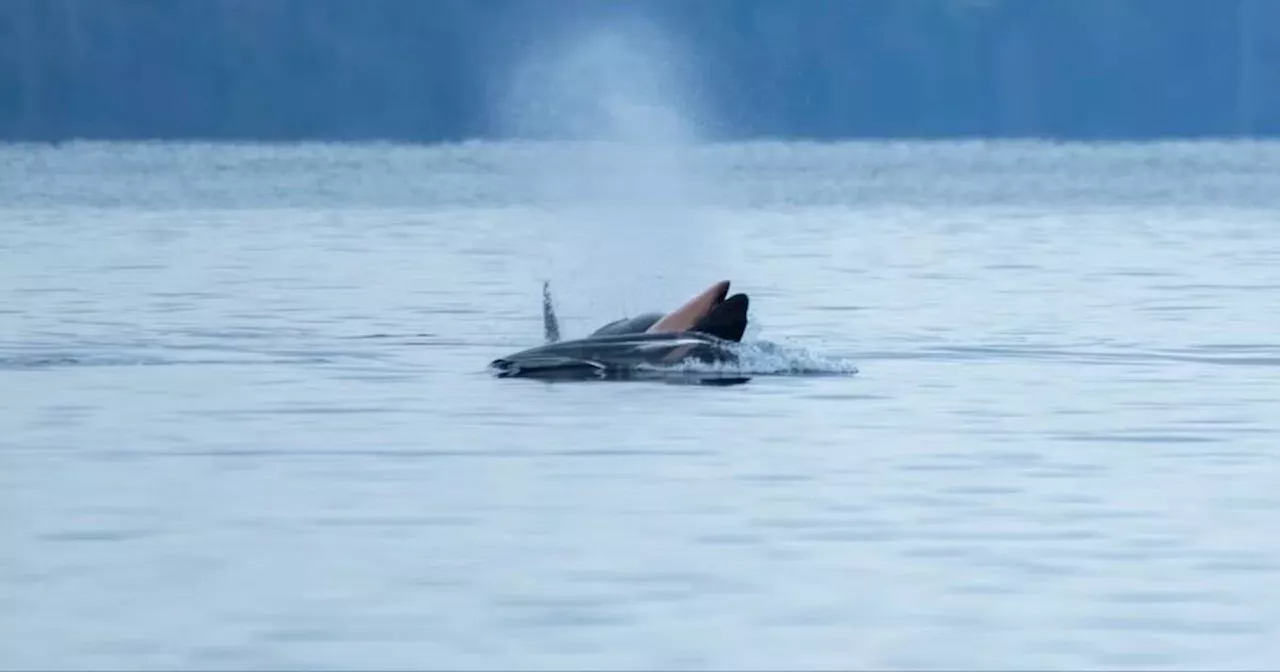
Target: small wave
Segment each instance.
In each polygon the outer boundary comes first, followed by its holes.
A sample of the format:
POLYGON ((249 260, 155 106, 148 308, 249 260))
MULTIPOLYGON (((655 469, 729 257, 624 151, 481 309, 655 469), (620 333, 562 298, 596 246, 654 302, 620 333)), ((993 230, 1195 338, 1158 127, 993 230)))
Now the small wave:
POLYGON ((763 340, 738 343, 734 349, 739 361, 713 364, 694 362, 686 362, 664 369, 683 373, 730 374, 756 376, 818 375, 849 376, 859 373, 859 369, 851 360, 823 355, 803 346, 789 345, 763 340))

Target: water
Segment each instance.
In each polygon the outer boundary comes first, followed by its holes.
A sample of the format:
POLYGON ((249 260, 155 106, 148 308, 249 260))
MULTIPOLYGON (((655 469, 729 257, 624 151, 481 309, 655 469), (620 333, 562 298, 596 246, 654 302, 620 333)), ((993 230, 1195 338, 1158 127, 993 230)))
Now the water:
POLYGON ((1280 663, 1280 547, 1280 444, 1280 144, 1212 143, 1107 146, 988 143, 818 145, 766 143, 696 148, 587 145, 330 146, 70 145, 0 148, 0 642, 3 668, 259 669, 976 668, 1273 668, 1280 663), (539 342, 541 281, 550 279, 569 338, 625 314, 673 306, 721 277, 753 296, 751 340, 772 342, 832 376, 765 375, 735 387, 496 380, 483 369, 489 360, 539 342))

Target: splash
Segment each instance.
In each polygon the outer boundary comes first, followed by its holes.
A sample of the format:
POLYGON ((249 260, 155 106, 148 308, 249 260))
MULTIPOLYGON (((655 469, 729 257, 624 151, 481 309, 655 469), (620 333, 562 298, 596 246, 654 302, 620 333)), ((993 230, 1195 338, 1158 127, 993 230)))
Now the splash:
POLYGON ((820 354, 806 347, 762 340, 738 343, 733 349, 738 358, 737 362, 718 363, 712 364, 688 361, 663 369, 674 373, 689 374, 712 374, 720 376, 851 376, 860 372, 852 360, 820 354))
POLYGON ((568 17, 560 28, 538 32, 515 55, 497 89, 492 115, 502 135, 520 141, 512 144, 518 180, 513 184, 552 221, 541 237, 549 267, 541 272, 568 290, 565 307, 578 305, 593 309, 662 305, 712 277, 725 274, 713 228, 698 220, 697 204, 705 202, 709 179, 698 160, 704 107, 692 71, 697 60, 675 31, 648 17, 601 9, 586 17, 568 17))
POLYGON ((628 145, 630 150, 652 147, 668 148, 693 145, 699 140, 693 87, 684 66, 690 59, 685 48, 658 24, 641 18, 600 18, 544 34, 523 49, 509 70, 495 116, 502 132, 516 138, 554 140, 628 145))
POLYGON ((691 60, 682 44, 656 23, 639 18, 601 18, 548 33, 528 45, 512 65, 494 115, 505 135, 524 140, 555 141, 538 146, 535 163, 528 166, 522 182, 544 206, 567 210, 593 209, 589 216, 612 224, 609 231, 616 234, 618 222, 648 226, 659 224, 698 197, 700 179, 691 157, 699 142, 697 90, 685 70, 691 60))
MULTIPOLYGON (((734 349, 739 362, 718 366, 725 372, 736 372, 752 375, 825 375, 841 376, 858 374, 859 370, 855 363, 850 359, 825 355, 805 346, 768 340, 761 336, 762 328, 761 323, 755 315, 749 315, 747 327, 743 340, 734 349)), ((702 365, 690 362, 689 367, 695 371, 702 365)))

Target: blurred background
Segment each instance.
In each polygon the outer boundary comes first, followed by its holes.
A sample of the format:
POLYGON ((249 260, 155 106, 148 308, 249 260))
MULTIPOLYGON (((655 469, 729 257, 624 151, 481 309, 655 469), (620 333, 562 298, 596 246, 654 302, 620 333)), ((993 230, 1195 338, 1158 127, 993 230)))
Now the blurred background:
POLYGON ((568 124, 553 119, 555 106, 529 93, 571 90, 577 78, 635 79, 664 63, 668 89, 682 92, 681 113, 704 139, 982 136, 1081 139, 1272 135, 1280 130, 1280 3, 1263 0, 852 0, 845 2, 814 0, 542 0, 6 0, 0 4, 0 138, 26 140, 161 138, 366 139, 430 142, 475 138, 532 137, 600 129, 583 118, 568 124), (591 25, 595 42, 566 55, 559 36, 577 33, 591 25), (604 27, 629 44, 644 40, 645 50, 619 50, 598 32, 604 27), (581 70, 537 68, 555 59, 574 59, 581 70))

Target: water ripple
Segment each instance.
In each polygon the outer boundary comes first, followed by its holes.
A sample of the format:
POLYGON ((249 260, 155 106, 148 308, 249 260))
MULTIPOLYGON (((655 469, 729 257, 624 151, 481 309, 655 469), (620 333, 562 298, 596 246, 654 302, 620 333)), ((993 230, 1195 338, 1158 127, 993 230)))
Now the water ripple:
POLYGON ((1280 270, 1280 143, 1054 144, 1020 142, 809 144, 767 142, 670 149, 669 160, 635 166, 638 148, 550 143, 462 143, 448 147, 69 143, 55 147, 0 147, 0 491, 6 515, 0 530, 0 636, 7 665, 26 668, 867 668, 1276 668, 1280 613, 1266 597, 1280 582, 1277 364, 1275 299, 1280 270), (482 369, 493 357, 541 342, 541 281, 554 284, 566 333, 583 333, 621 316, 667 308, 721 277, 752 296, 751 368, 768 373, 736 386, 526 384, 494 379, 482 369), (1193 166, 1229 169, 1210 190, 1193 166))

